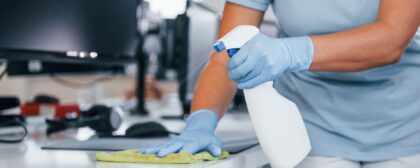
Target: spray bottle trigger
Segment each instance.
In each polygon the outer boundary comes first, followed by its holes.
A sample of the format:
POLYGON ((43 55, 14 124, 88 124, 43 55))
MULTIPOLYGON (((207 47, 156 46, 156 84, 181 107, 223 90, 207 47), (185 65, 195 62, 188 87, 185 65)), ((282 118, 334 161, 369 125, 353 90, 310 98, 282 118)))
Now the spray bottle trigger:
POLYGON ((232 49, 227 49, 227 53, 230 58, 234 56, 233 55, 237 53, 238 52, 240 48, 230 48, 232 49))

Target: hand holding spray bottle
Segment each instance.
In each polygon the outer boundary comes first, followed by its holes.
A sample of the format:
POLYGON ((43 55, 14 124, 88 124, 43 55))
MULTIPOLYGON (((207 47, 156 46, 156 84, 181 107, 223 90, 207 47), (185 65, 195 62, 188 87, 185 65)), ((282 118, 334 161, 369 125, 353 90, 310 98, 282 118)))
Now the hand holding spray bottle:
MULTIPOLYGON (((291 101, 279 94, 273 87, 273 81, 268 81, 250 89, 244 89, 244 93, 247 106, 257 137, 264 152, 271 166, 275 168, 290 168, 294 167, 306 157, 311 148, 309 138, 299 111, 296 105, 291 101)), ((219 52, 227 50, 229 57, 233 57, 236 52, 252 38, 259 33, 259 29, 254 26, 242 25, 237 27, 220 39, 214 45, 215 50, 219 52)))

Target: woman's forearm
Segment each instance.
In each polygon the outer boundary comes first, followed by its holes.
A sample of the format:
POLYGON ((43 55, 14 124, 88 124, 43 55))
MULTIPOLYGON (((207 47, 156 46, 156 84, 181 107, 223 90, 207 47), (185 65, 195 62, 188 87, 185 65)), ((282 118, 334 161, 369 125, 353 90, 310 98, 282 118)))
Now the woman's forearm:
POLYGON ((345 31, 326 35, 313 36, 311 37, 314 47, 314 59, 309 70, 315 71, 346 72, 358 71, 395 63, 399 60, 417 29, 420 23, 420 1, 416 0, 397 1, 391 0, 382 0, 380 11, 377 21, 374 23, 345 31))
POLYGON ((227 109, 236 91, 235 83, 228 78, 227 73, 226 64, 218 60, 214 60, 218 57, 226 57, 222 54, 215 53, 212 55, 212 59, 201 74, 197 84, 192 103, 191 111, 193 112, 200 109, 208 109, 218 113, 218 116, 221 117, 227 109))
POLYGON ((313 42, 315 56, 310 68, 313 71, 323 71, 346 72, 358 71, 394 63, 398 61, 403 51, 403 44, 389 35, 389 31, 393 31, 382 27, 381 25, 374 24, 343 32, 327 35, 313 36, 311 38, 313 42))

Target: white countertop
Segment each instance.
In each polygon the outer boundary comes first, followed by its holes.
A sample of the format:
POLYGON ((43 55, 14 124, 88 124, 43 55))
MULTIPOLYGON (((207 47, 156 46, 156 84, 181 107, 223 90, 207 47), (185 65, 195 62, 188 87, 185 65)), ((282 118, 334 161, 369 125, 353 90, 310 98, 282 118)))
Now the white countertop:
MULTIPOLYGON (((54 150, 41 150, 41 146, 46 143, 50 143, 58 140, 69 139, 87 140, 94 132, 88 128, 84 128, 77 130, 68 130, 47 138, 45 134, 45 125, 42 118, 35 118, 28 121, 28 128, 30 132, 29 136, 24 142, 16 144, 6 144, 0 143, 0 168, 47 168, 52 167, 56 168, 79 167, 114 168, 123 168, 146 167, 152 168, 169 167, 183 168, 202 167, 209 167, 226 168, 230 167, 243 168, 260 167, 268 163, 265 158, 263 152, 259 146, 254 147, 238 154, 233 155, 227 159, 219 161, 204 162, 195 164, 181 164, 177 165, 167 164, 142 164, 99 162, 95 160, 95 151, 76 151, 54 150)), ((249 134, 255 134, 250 121, 248 115, 244 114, 227 114, 219 123, 216 133, 249 134)), ((185 125, 184 121, 174 120, 158 120, 171 131, 179 132, 185 125)), ((130 125, 136 122, 154 120, 150 118, 135 116, 126 117, 122 126, 116 133, 121 133, 130 125)))

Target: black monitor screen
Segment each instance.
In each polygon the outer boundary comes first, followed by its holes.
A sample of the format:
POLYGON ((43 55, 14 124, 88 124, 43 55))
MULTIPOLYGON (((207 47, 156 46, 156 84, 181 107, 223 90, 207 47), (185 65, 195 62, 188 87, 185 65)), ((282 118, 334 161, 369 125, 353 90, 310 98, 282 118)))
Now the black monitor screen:
POLYGON ((65 53, 69 53, 69 51, 79 51, 94 52, 100 54, 108 55, 119 56, 133 56, 135 52, 136 40, 136 29, 137 21, 136 16, 137 0, 0 0, 0 51, 5 50, 14 50, 65 53))

